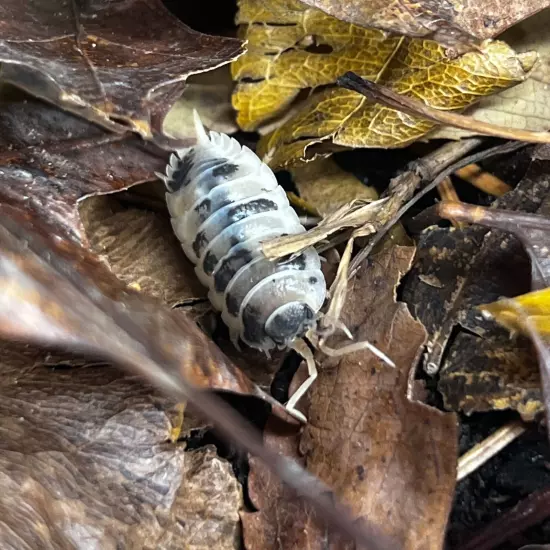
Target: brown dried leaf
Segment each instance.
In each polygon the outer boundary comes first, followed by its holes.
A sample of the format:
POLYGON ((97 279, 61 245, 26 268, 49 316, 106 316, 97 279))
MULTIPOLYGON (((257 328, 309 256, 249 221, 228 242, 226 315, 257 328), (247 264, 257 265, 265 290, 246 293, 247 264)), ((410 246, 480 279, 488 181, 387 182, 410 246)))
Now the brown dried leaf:
POLYGON ((147 139, 161 135, 162 121, 176 98, 180 95, 187 77, 228 63, 241 53, 242 43, 234 39, 203 35, 191 30, 169 13, 160 0, 101 0, 85 4, 74 4, 59 0, 51 0, 46 7, 35 4, 27 5, 15 0, 9 0, 0 6, 0 19, 4 21, 0 52, 3 80, 14 84, 35 95, 117 132, 126 132, 129 128, 147 139))
POLYGON ((11 208, 0 205, 0 337, 85 351, 117 363, 142 376, 165 392, 187 392, 188 387, 219 389, 258 396, 267 400, 283 415, 282 406, 262 392, 223 355, 182 311, 172 311, 128 288, 91 254, 69 240, 48 235, 50 228, 11 208))
MULTIPOLYGON (((246 550, 263 550, 278 547, 285 550, 308 548, 310 550, 317 550, 316 540, 310 538, 305 510, 311 511, 304 503, 295 499, 294 494, 283 485, 265 466, 262 462, 252 458, 250 462, 250 472, 248 480, 248 490, 251 501, 258 510, 257 512, 241 511, 243 535, 246 550)), ((284 424, 271 416, 264 430, 264 444, 273 450, 302 464, 305 463, 298 454, 299 431, 296 427, 284 424)))
POLYGON ((206 298, 206 289, 200 283, 195 275, 194 268, 182 252, 181 245, 175 236, 166 209, 162 212, 150 211, 138 208, 124 207, 116 198, 116 194, 90 198, 84 201, 79 211, 90 243, 91 250, 107 262, 109 269, 123 281, 138 291, 157 298, 172 307, 206 298))
POLYGON ((354 200, 361 200, 366 202, 375 201, 378 197, 377 191, 372 187, 366 186, 352 174, 340 168, 332 158, 320 159, 310 163, 295 166, 290 171, 301 198, 314 207, 317 213, 323 217, 329 215, 339 208, 348 204, 354 200))
POLYGON ((44 221, 56 233, 69 236, 77 241, 87 245, 85 232, 78 212, 77 203, 86 196, 110 193, 130 187, 136 184, 157 179, 154 170, 162 170, 166 159, 154 148, 146 145, 137 138, 110 134, 83 120, 36 100, 29 100, 5 102, 0 110, 0 151, 0 202, 17 207, 44 221))
POLYGON ((88 365, 67 369, 51 369, 44 365, 44 351, 24 346, 11 346, 4 343, 0 349, 1 402, 0 427, 2 438, 0 453, 0 475, 4 489, 0 501, 3 521, 0 526, 0 538, 5 548, 58 548, 85 549, 95 547, 108 549, 117 547, 202 550, 208 547, 228 550, 239 547, 239 510, 242 505, 241 489, 232 472, 230 464, 218 457, 212 447, 184 453, 184 446, 168 443, 170 425, 167 411, 172 402, 135 378, 111 366, 88 365))
MULTIPOLYGON (((404 304, 395 302, 395 289, 402 274, 409 268, 414 252, 412 248, 394 247, 383 251, 373 259, 370 269, 364 270, 352 281, 342 320, 351 330, 357 340, 368 338, 395 361, 399 368, 391 369, 367 351, 347 355, 340 360, 323 360, 316 384, 311 392, 311 405, 307 414, 309 421, 303 432, 300 449, 309 470, 326 482, 358 518, 367 517, 407 549, 441 549, 456 476, 456 422, 454 417, 409 400, 411 374, 425 338, 424 328, 411 317, 404 304)), ((243 518, 247 550, 271 547, 277 539, 284 548, 336 549, 344 547, 336 535, 319 527, 312 513, 286 497, 272 480, 255 471, 251 473, 255 498, 261 512, 243 518), (274 496, 272 501, 265 494, 274 496)), ((292 440, 279 441, 279 449, 293 457, 292 440)))
MULTIPOLYGON (((508 333, 483 317, 477 306, 503 296, 513 296, 529 290, 531 283, 531 265, 522 247, 516 239, 497 230, 489 232, 482 227, 469 227, 462 230, 442 228, 430 228, 421 235, 415 265, 404 287, 404 297, 414 313, 425 325, 429 335, 424 367, 427 372, 434 373, 440 369, 440 388, 449 406, 470 412, 509 408, 517 409, 529 419, 541 406, 541 393, 533 381, 537 371, 536 357, 527 343, 509 341, 508 333)), ((538 159, 536 153, 525 176, 514 190, 496 201, 494 206, 528 213, 547 209, 547 196, 550 185, 547 160, 538 159)))
POLYGON ((379 0, 364 2, 360 0, 300 0, 306 4, 320 9, 337 18, 360 26, 378 28, 408 36, 429 37, 447 46, 458 47, 471 47, 482 40, 495 37, 508 28, 549 6, 548 0, 532 0, 517 2, 510 0, 493 0, 478 2, 471 0, 450 1, 446 0, 423 0, 419 1, 401 0, 390 2, 379 0))

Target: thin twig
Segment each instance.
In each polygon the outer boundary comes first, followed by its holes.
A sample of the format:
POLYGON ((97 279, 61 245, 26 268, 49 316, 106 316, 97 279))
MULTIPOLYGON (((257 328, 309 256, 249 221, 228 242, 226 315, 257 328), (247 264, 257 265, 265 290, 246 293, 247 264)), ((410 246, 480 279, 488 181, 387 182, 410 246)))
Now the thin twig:
POLYGON ((550 488, 546 488, 533 493, 520 502, 513 508, 505 513, 485 527, 464 544, 460 546, 461 550, 490 550, 509 540, 514 536, 533 526, 538 524, 550 516, 550 488))
POLYGON ((526 431, 526 425, 522 422, 518 420, 509 423, 495 431, 492 435, 473 447, 459 458, 457 469, 457 481, 460 481, 487 462, 509 444, 526 431))
POLYGON ((337 79, 337 84, 346 89, 358 92, 373 101, 378 102, 391 108, 438 123, 477 132, 478 134, 533 143, 550 143, 550 132, 538 132, 509 128, 480 121, 457 113, 435 109, 418 100, 398 94, 389 88, 371 81, 363 79, 351 71, 337 79))
POLYGON ((512 190, 512 187, 494 175, 485 171, 479 166, 476 163, 465 167, 457 171, 455 175, 474 186, 475 187, 488 194, 499 197, 512 190))
POLYGON ((503 144, 469 156, 456 162, 444 170, 429 184, 415 196, 400 208, 390 221, 381 228, 371 242, 358 253, 351 265, 349 277, 353 277, 361 265, 378 243, 386 236, 388 232, 410 208, 440 184, 445 178, 449 176, 457 170, 469 164, 476 163, 489 158, 512 152, 526 146, 526 143, 514 141, 503 144))

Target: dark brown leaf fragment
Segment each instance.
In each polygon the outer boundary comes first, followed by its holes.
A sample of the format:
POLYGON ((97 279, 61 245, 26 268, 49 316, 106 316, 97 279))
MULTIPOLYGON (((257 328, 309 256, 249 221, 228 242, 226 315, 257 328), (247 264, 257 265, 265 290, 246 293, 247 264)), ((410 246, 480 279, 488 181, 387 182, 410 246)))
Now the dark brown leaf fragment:
POLYGON ((130 187, 136 184, 157 179, 154 170, 162 170, 165 162, 164 156, 155 148, 147 146, 137 138, 112 135, 83 120, 36 100, 20 100, 2 104, 0 118, 0 203, 14 206, 40 219, 50 227, 50 231, 66 236, 86 245, 86 237, 77 206, 78 201, 90 195, 110 193, 130 187))
POLYGON ((420 37, 429 37, 445 45, 460 48, 469 47, 485 39, 494 37, 513 25, 547 7, 547 0, 529 0, 518 2, 511 0, 486 0, 480 3, 473 0, 423 0, 419 1, 401 0, 390 2, 379 0, 367 2, 360 0, 301 0, 306 4, 318 8, 339 19, 364 27, 374 27, 409 36, 420 37))
MULTIPOLYGON (((268 444, 291 457, 303 456, 307 468, 330 486, 336 497, 341 499, 358 519, 368 519, 405 549, 440 548, 451 503, 456 474, 456 423, 454 417, 409 400, 409 383, 425 337, 424 328, 411 317, 404 304, 395 301, 395 289, 400 277, 410 267, 414 249, 396 246, 381 252, 351 281, 342 321, 350 328, 356 340, 368 339, 396 361, 397 369, 389 368, 367 351, 347 355, 340 360, 323 358, 316 383, 310 394, 311 405, 306 413, 310 421, 304 429, 298 451, 296 447, 297 434, 282 431, 272 424, 266 437, 268 444)), ((260 512, 243 516, 246 550, 275 547, 278 543, 285 549, 308 548, 312 550, 350 548, 334 531, 329 531, 320 525, 311 509, 289 498, 280 485, 262 469, 253 464, 251 471, 251 494, 260 512)))
POLYGON ((126 132, 129 128, 148 140, 155 135, 162 137, 162 122, 167 112, 181 93, 187 77, 228 63, 240 54, 243 43, 234 39, 203 35, 190 29, 169 13, 160 0, 99 0, 92 2, 68 2, 64 0, 50 0, 45 4, 39 2, 27 4, 12 0, 6 0, 0 7, 0 18, 3 22, 0 44, 0 58, 3 80, 16 85, 37 96, 117 132, 126 132))
MULTIPOLYGON (((405 285, 403 296, 415 314, 426 326, 429 336, 424 362, 426 372, 435 373, 440 369, 440 388, 448 405, 454 409, 469 412, 513 408, 530 420, 542 408, 542 397, 534 379, 537 374, 537 360, 530 346, 520 341, 511 341, 507 332, 482 316, 476 306, 496 300, 502 296, 514 296, 529 291, 531 283, 531 264, 520 242, 512 236, 499 230, 489 231, 482 227, 469 227, 461 229, 428 228, 421 236, 415 264, 405 285)), ((535 151, 526 175, 514 190, 496 201, 494 205, 509 212, 535 212, 544 210, 550 182, 547 176, 549 162, 540 157, 541 147, 535 151)))

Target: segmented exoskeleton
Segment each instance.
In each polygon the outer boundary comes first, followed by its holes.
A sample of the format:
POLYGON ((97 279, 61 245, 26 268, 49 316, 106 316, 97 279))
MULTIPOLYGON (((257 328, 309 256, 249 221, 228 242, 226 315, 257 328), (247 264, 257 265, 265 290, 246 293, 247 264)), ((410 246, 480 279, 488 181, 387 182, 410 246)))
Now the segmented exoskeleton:
POLYGON ((288 405, 295 414, 294 405, 317 376, 312 353, 300 339, 316 322, 327 293, 324 276, 320 269, 320 257, 314 248, 308 248, 298 255, 280 260, 268 260, 262 253, 261 242, 273 238, 305 231, 271 169, 248 148, 227 135, 214 132, 207 134, 195 111, 196 145, 172 154, 165 174, 158 174, 167 186, 166 198, 174 230, 187 256, 195 265, 195 272, 202 283, 209 288, 209 298, 214 307, 221 311, 223 320, 229 328, 232 340, 237 347, 239 339, 252 347, 267 352, 274 348, 297 347, 307 360, 310 376, 288 405))

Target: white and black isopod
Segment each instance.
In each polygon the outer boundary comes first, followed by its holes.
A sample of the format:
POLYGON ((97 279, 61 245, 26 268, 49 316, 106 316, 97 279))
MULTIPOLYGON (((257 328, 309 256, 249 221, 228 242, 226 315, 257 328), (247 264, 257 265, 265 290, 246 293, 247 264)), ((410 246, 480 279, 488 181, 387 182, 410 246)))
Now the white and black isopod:
MULTIPOLYGON (((236 346, 240 340, 252 347, 267 352, 274 348, 290 347, 314 325, 327 293, 318 253, 312 247, 289 259, 274 261, 263 256, 260 243, 275 237, 300 233, 305 230, 270 168, 258 158, 256 154, 227 135, 214 132, 207 133, 195 111, 196 145, 172 154, 164 176, 159 174, 167 186, 166 198, 174 230, 187 256, 195 265, 195 271, 200 281, 209 288, 209 298, 214 307, 220 311, 236 346)), ((312 356, 308 362, 310 377, 298 392, 301 396, 317 375, 312 356)), ((295 394, 291 406, 292 410, 299 396, 295 394)))

